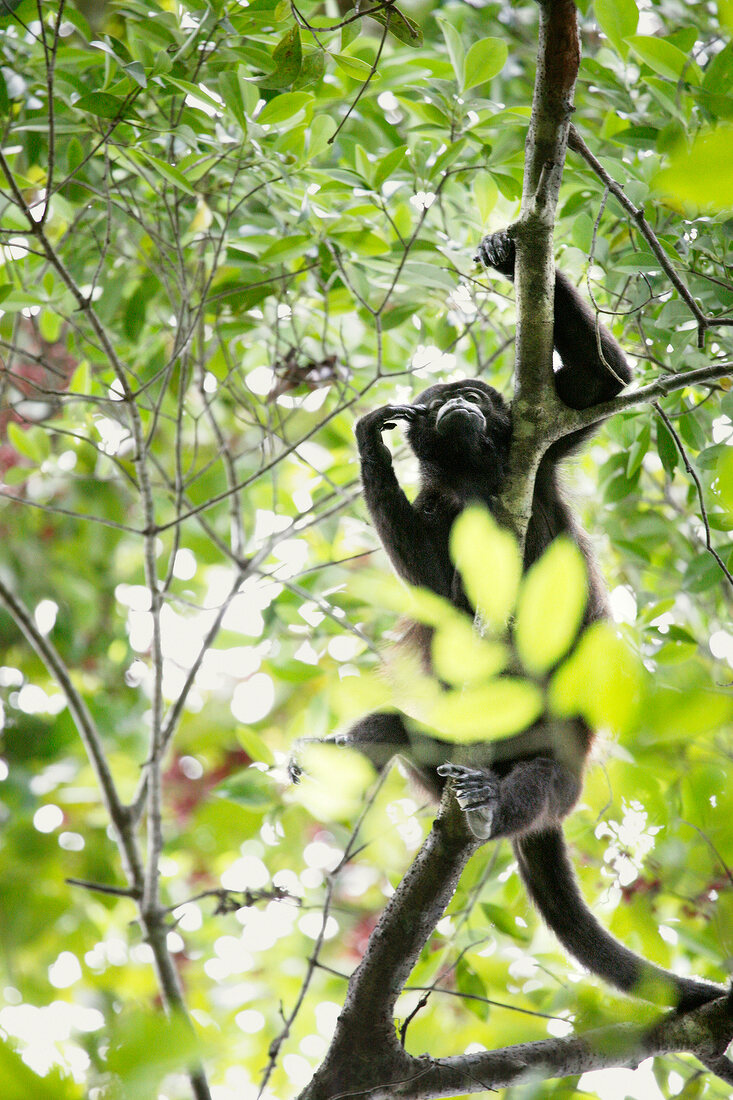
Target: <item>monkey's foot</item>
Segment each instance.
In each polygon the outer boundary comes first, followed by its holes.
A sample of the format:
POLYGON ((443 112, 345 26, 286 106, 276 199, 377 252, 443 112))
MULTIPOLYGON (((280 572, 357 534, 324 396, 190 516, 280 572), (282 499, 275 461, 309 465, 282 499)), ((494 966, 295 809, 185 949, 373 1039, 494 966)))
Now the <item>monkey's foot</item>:
POLYGON ((437 770, 439 775, 452 781, 454 793, 461 809, 466 813, 468 825, 475 836, 482 840, 489 839, 493 834, 494 819, 499 802, 499 778, 486 770, 474 769, 449 763, 439 766, 437 770))
POLYGON ((474 259, 487 267, 492 267, 510 278, 514 277, 515 253, 515 246, 514 241, 504 229, 495 233, 485 236, 478 245, 477 253, 474 259))

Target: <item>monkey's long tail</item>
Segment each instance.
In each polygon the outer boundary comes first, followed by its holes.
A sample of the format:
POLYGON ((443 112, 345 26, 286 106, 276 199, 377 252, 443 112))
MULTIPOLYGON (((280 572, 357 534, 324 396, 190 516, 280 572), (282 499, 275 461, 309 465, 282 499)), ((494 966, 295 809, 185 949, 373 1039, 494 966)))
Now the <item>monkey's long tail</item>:
POLYGON ((570 860, 562 830, 554 827, 540 832, 515 839, 513 843, 522 877, 532 898, 547 924, 568 951, 586 968, 616 987, 649 1001, 687 1011, 724 995, 727 991, 724 987, 702 980, 681 977, 645 960, 625 947, 600 925, 587 906, 580 892, 570 860))

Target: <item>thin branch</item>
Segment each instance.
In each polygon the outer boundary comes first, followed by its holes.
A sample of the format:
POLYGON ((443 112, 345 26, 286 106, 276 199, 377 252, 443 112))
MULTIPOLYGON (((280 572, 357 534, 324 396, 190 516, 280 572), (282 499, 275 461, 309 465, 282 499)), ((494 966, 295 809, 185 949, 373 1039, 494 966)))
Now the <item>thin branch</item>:
POLYGON ((388 33, 391 15, 390 7, 387 7, 385 21, 383 30, 376 55, 369 72, 360 87, 358 93, 332 135, 328 140, 328 144, 333 144, 337 137, 340 131, 356 108, 357 104, 369 85, 376 72, 388 33))
POLYGON ((733 364, 727 361, 691 371, 666 375, 647 385, 623 394, 584 410, 572 410, 564 405, 563 412, 556 425, 554 438, 559 438, 580 428, 587 427, 616 414, 643 404, 652 403, 659 398, 681 389, 707 384, 718 378, 733 376, 733 364))
MULTIPOLYGON (((31 612, 0 576, 0 601, 6 608, 30 645, 40 658, 63 692, 70 712, 75 723, 98 781, 104 804, 114 827, 121 838, 126 834, 128 821, 127 811, 118 794, 103 747, 101 735, 83 698, 77 689, 62 658, 51 641, 38 630, 31 612)), ((129 880, 133 886, 141 869, 137 854, 125 843, 128 860, 129 880)))
POLYGON ((692 465, 679 435, 668 417, 657 401, 652 401, 653 407, 667 428, 674 441, 680 455, 684 463, 686 471, 694 481, 698 496, 701 516, 705 531, 705 542, 707 550, 715 560, 733 588, 733 577, 720 556, 712 545, 711 536, 711 531, 704 498, 703 488, 697 473, 692 465))
POLYGON ((258 1100, 263 1094, 276 1065, 280 1050, 290 1033, 296 1018, 304 1002, 312 977, 319 965, 318 958, 323 944, 334 890, 337 880, 344 867, 358 852, 357 841, 366 817, 373 807, 375 800, 385 781, 387 774, 386 769, 378 778, 365 802, 342 856, 337 865, 328 875, 326 885, 326 894, 321 911, 322 915, 321 925, 312 953, 308 959, 308 967, 293 1008, 284 1020, 282 1029, 270 1045, 268 1062, 261 1079, 258 1094, 258 1100))
POLYGON ((608 173, 588 148, 575 127, 571 125, 568 145, 573 150, 581 155, 610 192, 636 223, 641 234, 646 240, 667 276, 696 319, 698 327, 698 347, 704 347, 704 336, 706 329, 716 326, 733 326, 733 318, 716 317, 705 314, 677 273, 673 265, 645 217, 643 208, 636 206, 625 194, 622 188, 608 173))
POLYGON ((81 887, 89 891, 114 896, 127 897, 138 901, 141 896, 140 891, 133 888, 114 887, 108 884, 99 883, 77 878, 70 877, 63 880, 69 885, 81 887))

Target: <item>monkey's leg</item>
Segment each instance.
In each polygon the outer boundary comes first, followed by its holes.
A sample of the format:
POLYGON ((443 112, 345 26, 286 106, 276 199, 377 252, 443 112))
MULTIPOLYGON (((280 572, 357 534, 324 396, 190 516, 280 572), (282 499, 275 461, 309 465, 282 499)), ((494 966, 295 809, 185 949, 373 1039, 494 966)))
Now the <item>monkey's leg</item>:
POLYGON ((356 749, 366 756, 378 770, 384 768, 396 754, 407 750, 410 744, 410 737, 400 714, 376 712, 366 716, 360 720, 345 733, 336 735, 328 740, 333 743, 356 749))
POLYGON ((375 712, 366 716, 344 733, 336 734, 323 738, 300 738, 296 744, 288 766, 291 778, 295 782, 299 781, 301 774, 301 767, 298 761, 298 749, 309 744, 334 745, 356 749, 366 756, 379 772, 386 767, 395 755, 406 750, 410 745, 409 735, 399 714, 375 712))
POLYGON ((461 808, 466 812, 469 826, 474 834, 481 839, 518 835, 545 828, 562 820, 576 802, 580 792, 580 780, 567 768, 551 758, 538 758, 517 763, 506 776, 501 777, 488 770, 467 768, 459 765, 445 764, 438 769, 440 775, 453 781, 455 794, 461 808))

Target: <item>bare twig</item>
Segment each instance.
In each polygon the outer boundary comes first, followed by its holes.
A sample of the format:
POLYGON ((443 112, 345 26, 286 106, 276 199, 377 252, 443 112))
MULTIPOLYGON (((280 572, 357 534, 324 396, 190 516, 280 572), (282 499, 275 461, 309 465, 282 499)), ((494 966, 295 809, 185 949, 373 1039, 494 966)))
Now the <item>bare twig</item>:
POLYGON ((698 475, 691 463, 681 439, 669 418, 657 401, 652 401, 652 405, 672 437, 685 466, 686 471, 694 481, 698 496, 701 517, 705 531, 705 544, 707 550, 715 560, 733 588, 733 577, 721 557, 712 545, 710 525, 705 504, 703 488, 698 475))
POLYGON ((621 186, 610 175, 588 148, 575 127, 570 126, 569 147, 579 153, 604 185, 636 223, 642 235, 646 240, 665 273, 696 319, 698 327, 698 346, 703 348, 706 329, 719 325, 728 326, 733 325, 733 318, 707 316, 703 311, 677 273, 673 265, 645 217, 643 208, 636 206, 625 194, 621 186))

